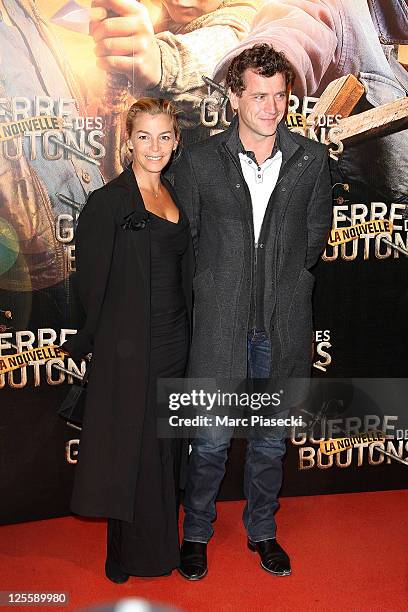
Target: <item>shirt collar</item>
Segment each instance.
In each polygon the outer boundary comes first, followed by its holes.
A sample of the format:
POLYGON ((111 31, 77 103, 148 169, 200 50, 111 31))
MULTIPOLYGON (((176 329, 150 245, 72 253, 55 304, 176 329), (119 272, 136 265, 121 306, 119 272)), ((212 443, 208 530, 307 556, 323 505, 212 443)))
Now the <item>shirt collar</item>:
MULTIPOLYGON (((246 156, 259 165, 258 161, 256 159, 254 152, 246 150, 243 145, 239 136, 238 121, 237 121, 230 141, 232 151, 238 159, 240 153, 246 156)), ((267 159, 273 158, 277 152, 281 150, 279 140, 279 132, 277 129, 273 147, 271 152, 267 159)))

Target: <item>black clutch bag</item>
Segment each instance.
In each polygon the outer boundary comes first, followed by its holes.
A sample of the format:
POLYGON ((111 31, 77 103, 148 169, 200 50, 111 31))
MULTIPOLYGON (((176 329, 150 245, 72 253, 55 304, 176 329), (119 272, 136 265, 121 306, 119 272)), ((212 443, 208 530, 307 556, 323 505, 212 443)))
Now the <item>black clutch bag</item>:
POLYGON ((82 379, 74 379, 75 381, 72 385, 67 395, 57 411, 58 415, 69 423, 79 428, 82 425, 84 413, 86 397, 86 391, 89 375, 89 367, 88 367, 82 379))

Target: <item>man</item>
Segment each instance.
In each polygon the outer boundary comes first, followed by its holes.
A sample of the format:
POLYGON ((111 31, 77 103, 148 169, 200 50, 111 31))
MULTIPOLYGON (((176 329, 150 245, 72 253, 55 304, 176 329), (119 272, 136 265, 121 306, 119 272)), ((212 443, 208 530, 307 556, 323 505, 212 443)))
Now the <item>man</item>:
MULTIPOLYGON (((408 95, 408 70, 398 60, 398 45, 408 45, 408 5, 406 0, 268 0, 256 15, 249 35, 224 57, 215 70, 215 80, 221 80, 234 56, 260 42, 265 42, 284 53, 295 69, 296 80, 292 93, 299 97, 320 95, 333 80, 348 74, 354 74, 364 87, 364 93, 351 114, 356 115, 403 98, 408 95)), ((391 236, 357 240, 328 251, 329 258, 319 264, 315 275, 323 281, 314 296, 316 310, 315 317, 316 329, 329 329, 336 348, 336 357, 330 365, 331 375, 347 377, 405 376, 407 369, 406 347, 408 335, 406 284, 408 258, 396 249, 407 242, 406 232, 400 240, 396 227, 391 236), (359 308, 355 308, 355 287, 359 287, 359 308), (382 341, 378 342, 374 330, 381 327, 382 341), (338 250, 338 258, 329 259, 334 250, 338 250), (398 247, 385 246, 386 239, 398 247)), ((344 150, 331 166, 333 183, 338 183, 332 195, 345 198, 342 214, 351 217, 361 204, 372 210, 374 206, 384 206, 385 218, 389 218, 395 205, 402 217, 400 228, 404 227, 408 213, 408 123, 401 122, 380 131, 375 130, 344 142, 344 150), (342 191, 342 184, 347 184, 348 192, 342 191)), ((368 211, 365 220, 371 220, 374 213, 368 211)))
MULTIPOLYGON (((230 102, 237 115, 228 130, 186 150, 175 169, 175 185, 189 214, 196 257, 196 275, 194 281, 194 322, 189 371, 191 377, 249 378, 306 377, 310 375, 312 334, 311 315, 311 300, 314 278, 310 271, 323 249, 331 219, 331 186, 325 146, 288 131, 284 121, 289 89, 293 80, 293 70, 283 54, 276 52, 270 45, 262 44, 246 50, 234 59, 227 73, 230 102)), ((213 533, 211 524, 215 517, 215 501, 224 473, 231 430, 208 427, 199 438, 192 440, 192 450, 184 502, 185 516, 180 572, 188 580, 198 580, 207 574, 206 545, 213 533)), ((285 438, 276 435, 270 438, 250 439, 248 443, 244 482, 247 503, 243 517, 248 536, 248 546, 259 553, 263 569, 280 577, 291 573, 289 557, 275 540, 276 528, 274 514, 282 478, 282 460, 285 450, 285 438)))
POLYGON ((182 137, 197 140, 201 135, 191 132, 194 127, 208 135, 208 130, 199 127, 200 104, 207 91, 201 76, 211 76, 215 66, 226 53, 237 45, 248 33, 253 19, 263 0, 190 0, 183 2, 176 0, 163 0, 161 11, 157 18, 141 3, 134 0, 92 0, 91 31, 95 41, 99 67, 106 70, 126 74, 134 96, 144 94, 149 96, 171 98, 182 112, 181 117, 183 127, 190 128, 182 137))
MULTIPOLYGON (((213 77, 218 80, 222 79, 233 57, 261 41, 269 44, 279 51, 283 51, 295 69, 296 83, 293 93, 301 98, 305 96, 319 96, 333 80, 348 74, 354 74, 364 86, 365 92, 354 112, 359 113, 394 101, 408 94, 408 72, 398 60, 398 45, 408 45, 408 13, 406 0, 270 0, 265 2, 253 21, 250 33, 233 49, 228 51, 215 69, 213 77)), ((408 132, 404 124, 395 132, 363 138, 359 141, 345 143, 345 150, 339 157, 337 182, 347 182, 350 186, 349 195, 356 201, 377 201, 408 202, 408 149, 406 145, 408 132)))

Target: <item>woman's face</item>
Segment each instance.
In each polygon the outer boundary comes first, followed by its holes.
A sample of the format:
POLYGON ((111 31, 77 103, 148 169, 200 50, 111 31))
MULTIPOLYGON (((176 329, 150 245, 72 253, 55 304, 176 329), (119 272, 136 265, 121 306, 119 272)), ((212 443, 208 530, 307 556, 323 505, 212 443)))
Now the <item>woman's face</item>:
POLYGON ((133 163, 137 170, 138 167, 148 172, 160 173, 169 161, 173 150, 177 147, 178 141, 176 140, 172 118, 168 115, 164 113, 156 115, 140 112, 136 116, 133 122, 132 132, 129 138, 133 148, 133 163))

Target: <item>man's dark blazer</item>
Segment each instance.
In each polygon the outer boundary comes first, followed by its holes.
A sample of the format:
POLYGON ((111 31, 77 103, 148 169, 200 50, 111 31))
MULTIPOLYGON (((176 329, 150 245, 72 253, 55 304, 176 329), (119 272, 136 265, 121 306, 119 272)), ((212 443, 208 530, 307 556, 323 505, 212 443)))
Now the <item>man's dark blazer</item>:
MULTIPOLYGON (((193 330, 189 374, 193 377, 245 378, 247 374, 247 339, 255 256, 252 208, 250 194, 243 176, 239 160, 233 149, 234 133, 239 123, 235 119, 226 131, 187 148, 173 168, 174 184, 178 195, 189 216, 196 258, 196 272, 193 284, 194 291, 193 330)), ((312 296, 314 277, 310 270, 317 261, 326 241, 332 213, 331 184, 326 146, 292 132, 281 122, 278 127, 279 143, 283 160, 278 180, 270 199, 265 220, 267 227, 263 243, 265 262, 264 312, 271 339, 271 376, 294 376, 305 377, 310 376, 312 332, 312 296)))

